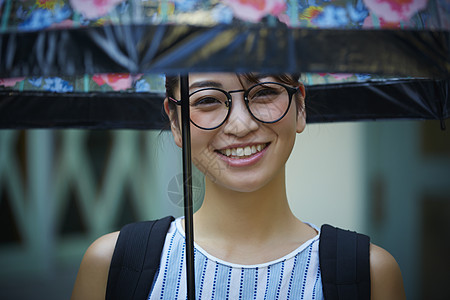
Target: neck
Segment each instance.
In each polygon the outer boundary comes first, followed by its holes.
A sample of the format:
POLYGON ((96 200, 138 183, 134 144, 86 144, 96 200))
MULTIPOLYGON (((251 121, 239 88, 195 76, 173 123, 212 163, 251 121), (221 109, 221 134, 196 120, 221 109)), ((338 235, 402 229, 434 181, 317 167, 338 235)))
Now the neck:
POLYGON ((248 192, 241 192, 232 190, 214 183, 206 178, 205 187, 205 198, 202 206, 194 217, 195 226, 196 230, 195 234, 198 239, 215 240, 219 239, 246 242, 262 242, 271 238, 280 232, 284 232, 290 228, 297 220, 292 213, 289 207, 286 194, 284 169, 282 169, 278 175, 269 183, 256 191, 248 192))

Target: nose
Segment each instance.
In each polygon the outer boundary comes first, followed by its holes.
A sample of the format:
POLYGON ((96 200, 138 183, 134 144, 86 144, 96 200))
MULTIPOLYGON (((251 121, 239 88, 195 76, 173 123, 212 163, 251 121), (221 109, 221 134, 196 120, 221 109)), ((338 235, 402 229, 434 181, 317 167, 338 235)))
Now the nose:
POLYGON ((242 91, 238 94, 233 95, 231 110, 227 120, 224 125, 224 133, 234 135, 237 137, 243 137, 257 129, 259 125, 257 121, 252 117, 245 104, 242 91))

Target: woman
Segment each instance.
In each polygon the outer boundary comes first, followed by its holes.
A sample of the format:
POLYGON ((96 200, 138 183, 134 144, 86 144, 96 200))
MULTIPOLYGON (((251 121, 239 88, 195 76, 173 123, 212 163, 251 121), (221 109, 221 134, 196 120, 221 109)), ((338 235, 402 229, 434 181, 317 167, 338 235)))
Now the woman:
MULTIPOLYGON (((296 135, 306 129, 304 106, 305 90, 298 77, 291 75, 272 76, 261 74, 203 73, 190 75, 191 145, 192 160, 205 175, 205 194, 202 206, 194 215, 196 286, 197 298, 208 299, 301 299, 323 299, 318 253, 318 228, 302 222, 295 217, 288 204, 285 185, 285 165, 293 147, 296 135)), ((185 299, 185 289, 183 267, 184 223, 181 217, 173 223, 168 233, 161 258, 160 270, 154 282, 149 299, 185 299)), ((71 299, 104 299, 110 262, 118 236, 118 231, 100 238, 89 247, 83 259, 71 299)), ((370 245, 371 299, 405 299, 400 270, 393 257, 380 247, 370 245)), ((177 79, 168 77, 166 82, 167 96, 164 104, 176 145, 182 147, 179 104, 180 93, 177 79)))

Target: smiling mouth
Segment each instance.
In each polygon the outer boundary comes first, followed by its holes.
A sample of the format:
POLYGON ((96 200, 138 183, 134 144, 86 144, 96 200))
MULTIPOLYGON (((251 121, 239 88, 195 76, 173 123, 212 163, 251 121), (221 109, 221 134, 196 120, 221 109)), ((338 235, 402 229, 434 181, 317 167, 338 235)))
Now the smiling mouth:
POLYGON ((269 144, 270 143, 264 143, 262 144, 258 144, 250 146, 243 147, 229 148, 221 150, 216 151, 223 155, 232 158, 244 158, 249 157, 261 151, 266 148, 269 144))

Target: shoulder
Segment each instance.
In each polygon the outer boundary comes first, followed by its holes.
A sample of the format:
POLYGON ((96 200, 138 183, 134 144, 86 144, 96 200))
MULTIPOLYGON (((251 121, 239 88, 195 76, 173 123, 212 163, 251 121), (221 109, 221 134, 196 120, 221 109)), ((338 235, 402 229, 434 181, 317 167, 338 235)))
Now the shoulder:
POLYGON ((92 243, 84 254, 77 276, 72 294, 72 300, 81 299, 105 299, 106 287, 108 276, 111 259, 113 255, 115 247, 119 234, 119 232, 112 232, 114 233, 107 234, 99 238, 92 243))
POLYGON ((116 243, 119 235, 119 231, 111 233, 102 236, 93 242, 89 247, 84 255, 83 260, 95 265, 100 266, 106 267, 107 265, 109 271, 110 262, 116 245, 116 243))
POLYGON ((389 252, 371 243, 370 248, 370 266, 371 288, 371 299, 376 300, 381 299, 385 300, 394 299, 406 299, 403 285, 403 281, 400 269, 395 259, 389 252))

